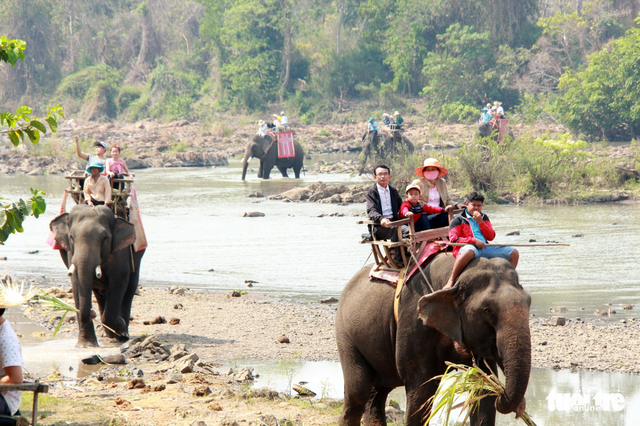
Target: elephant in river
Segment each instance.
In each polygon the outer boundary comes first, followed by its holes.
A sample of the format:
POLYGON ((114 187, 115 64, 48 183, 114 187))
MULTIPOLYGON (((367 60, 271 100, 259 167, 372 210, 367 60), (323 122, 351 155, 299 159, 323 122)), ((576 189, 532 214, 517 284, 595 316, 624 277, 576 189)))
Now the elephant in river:
POLYGON ((412 153, 415 149, 413 143, 407 138, 399 134, 399 132, 394 132, 393 136, 390 137, 384 133, 380 133, 373 139, 369 133, 364 139, 362 151, 363 155, 362 160, 362 165, 366 164, 369 159, 379 158, 379 159, 383 160, 391 156, 395 156, 402 152, 412 153))
POLYGON ((145 250, 133 251, 132 245, 136 239, 134 225, 124 219, 116 217, 110 209, 104 206, 92 207, 86 204, 79 204, 72 209, 70 213, 64 213, 51 221, 50 228, 54 235, 55 241, 62 247, 60 254, 69 271, 77 314, 79 333, 77 347, 99 346, 91 317, 92 291, 98 303, 101 321, 105 326, 107 336, 123 342, 129 339, 128 330, 132 301, 138 286, 140 264, 145 250))
POLYGON ((400 292, 397 324, 394 318, 394 287, 387 283, 369 278, 370 265, 356 274, 345 287, 337 309, 335 329, 338 349, 344 376, 344 406, 339 425, 359 426, 364 414, 364 425, 385 425, 385 402, 390 391, 397 387, 406 386, 406 425, 422 426, 430 410, 426 403, 435 392, 440 382, 430 379, 445 372, 445 361, 470 365, 474 356, 478 366, 486 369, 484 360, 496 374, 496 364, 505 372, 507 392, 501 397, 485 397, 471 416, 471 425, 495 425, 495 412, 523 414, 525 406, 524 396, 528 384, 531 366, 531 342, 529 324, 530 297, 520 286, 516 272, 508 260, 479 258, 472 260, 460 276, 454 288, 441 290, 448 280, 454 261, 453 255, 444 253, 437 256, 424 270, 428 284, 419 272, 407 282, 400 292))
POLYGON ((288 177, 286 170, 288 168, 293 168, 296 179, 300 178, 300 172, 303 166, 304 154, 303 148, 298 142, 294 142, 295 157, 287 158, 278 158, 278 149, 277 145, 269 135, 262 137, 256 134, 247 144, 245 148, 245 152, 242 163, 243 165, 242 180, 245 180, 247 170, 249 162, 253 157, 260 159, 260 165, 258 173, 258 178, 269 179, 272 168, 276 166, 284 178, 288 177))

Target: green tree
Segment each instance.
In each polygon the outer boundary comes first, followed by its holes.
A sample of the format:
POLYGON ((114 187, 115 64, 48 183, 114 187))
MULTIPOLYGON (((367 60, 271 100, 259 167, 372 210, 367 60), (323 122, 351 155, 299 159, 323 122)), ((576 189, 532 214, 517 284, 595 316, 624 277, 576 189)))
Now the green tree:
MULTIPOLYGON (((581 71, 568 70, 561 78, 558 87, 564 93, 552 107, 552 112, 558 116, 561 122, 577 134, 583 134, 591 138, 601 137, 605 139, 616 140, 634 138, 640 135, 640 64, 640 29, 635 28, 628 31, 626 36, 611 42, 601 50, 589 56, 587 67, 581 71)), ((635 21, 640 23, 640 18, 635 21)))
POLYGON ((491 45, 491 36, 489 32, 480 33, 474 32, 471 27, 454 24, 443 34, 437 36, 439 43, 435 51, 429 52, 424 62, 423 74, 428 83, 422 91, 432 106, 453 102, 460 102, 466 104, 475 104, 482 103, 484 95, 495 91, 500 85, 495 68, 495 51, 491 45))

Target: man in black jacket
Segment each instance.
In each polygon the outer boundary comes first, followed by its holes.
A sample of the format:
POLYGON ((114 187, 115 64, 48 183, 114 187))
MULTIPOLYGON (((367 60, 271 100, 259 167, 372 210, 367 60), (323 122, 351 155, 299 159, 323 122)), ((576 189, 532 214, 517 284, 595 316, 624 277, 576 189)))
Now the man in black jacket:
MULTIPOLYGON (((374 178, 377 183, 367 190, 366 199, 366 206, 368 215, 370 220, 379 224, 372 227, 371 234, 378 240, 384 240, 391 239, 393 242, 398 240, 397 231, 395 227, 387 227, 390 222, 398 220, 398 214, 402 200, 397 190, 389 184, 390 178, 390 169, 385 165, 378 165, 374 170, 374 178)), ((408 227, 402 226, 403 237, 408 237, 408 227)))

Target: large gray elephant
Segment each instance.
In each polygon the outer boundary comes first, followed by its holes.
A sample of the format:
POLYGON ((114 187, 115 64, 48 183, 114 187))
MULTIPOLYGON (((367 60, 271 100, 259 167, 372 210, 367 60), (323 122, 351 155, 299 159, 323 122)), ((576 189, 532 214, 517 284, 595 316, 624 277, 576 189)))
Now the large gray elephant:
POLYGON ((246 144, 243 160, 242 180, 245 180, 247 170, 249 162, 252 158, 257 158, 261 161, 258 173, 258 178, 269 179, 272 168, 276 166, 284 178, 288 177, 286 169, 293 168, 296 179, 300 177, 300 171, 302 170, 304 158, 304 152, 302 147, 298 142, 294 142, 295 157, 287 158, 278 158, 278 149, 276 144, 270 136, 263 137, 256 135, 246 144))
POLYGON ((75 305, 78 310, 77 321, 80 329, 76 347, 99 346, 91 317, 92 291, 98 301, 101 322, 109 328, 105 328, 108 337, 124 341, 129 339, 128 330, 132 301, 138 285, 141 259, 144 254, 144 250, 133 252, 130 248, 136 239, 134 225, 121 218, 117 218, 111 210, 104 206, 91 207, 85 204, 79 204, 68 213, 63 214, 51 221, 50 227, 58 244, 62 246, 61 257, 68 269, 71 280, 75 305))
POLYGON ((435 291, 431 292, 422 275, 418 273, 406 283, 400 294, 398 321, 394 319, 393 304, 395 288, 386 283, 369 279, 370 266, 364 268, 353 277, 344 290, 338 306, 335 329, 338 348, 344 376, 344 408, 339 421, 340 425, 358 426, 364 414, 364 425, 385 425, 385 402, 390 391, 404 385, 407 397, 406 424, 410 426, 423 425, 430 410, 425 403, 435 392, 439 383, 431 378, 444 373, 447 361, 470 365, 474 355, 478 365, 484 368, 484 360, 496 372, 496 364, 505 372, 507 392, 499 398, 489 397, 483 399, 471 418, 471 425, 495 425, 495 412, 523 414, 525 404, 524 396, 528 383, 531 365, 531 346, 529 324, 530 297, 519 284, 517 273, 507 260, 479 258, 469 263, 452 289, 439 290, 446 284, 454 262, 452 254, 440 254, 423 271, 435 291))

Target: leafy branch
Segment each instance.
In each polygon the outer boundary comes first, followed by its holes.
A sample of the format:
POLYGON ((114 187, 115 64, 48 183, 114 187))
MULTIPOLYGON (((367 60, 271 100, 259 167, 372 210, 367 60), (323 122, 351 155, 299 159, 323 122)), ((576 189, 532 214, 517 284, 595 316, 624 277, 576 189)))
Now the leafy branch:
POLYGON ((3 202, 4 198, 0 198, 0 245, 4 245, 4 243, 10 235, 16 232, 23 232, 22 224, 26 217, 31 216, 37 217, 46 211, 46 203, 43 197, 44 191, 31 188, 32 196, 26 203, 22 198, 16 202, 5 204, 3 202))
POLYGON ((25 133, 32 143, 38 143, 40 138, 40 133, 46 133, 47 129, 45 123, 49 125, 51 133, 57 132, 58 126, 57 121, 64 118, 63 107, 57 105, 47 109, 47 115, 43 120, 36 117, 31 117, 32 109, 27 106, 22 106, 17 109, 15 114, 8 112, 0 113, 0 126, 8 127, 8 129, 0 130, 0 133, 7 133, 9 138, 14 146, 18 146, 21 140, 24 144, 25 133))

